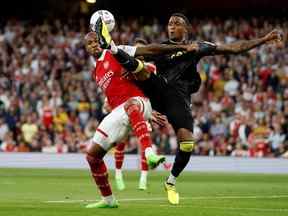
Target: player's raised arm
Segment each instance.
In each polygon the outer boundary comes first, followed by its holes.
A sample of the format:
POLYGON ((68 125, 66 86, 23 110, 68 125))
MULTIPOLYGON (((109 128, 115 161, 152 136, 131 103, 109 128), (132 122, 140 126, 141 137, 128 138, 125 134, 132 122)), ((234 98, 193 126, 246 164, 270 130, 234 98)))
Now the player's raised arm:
POLYGON ((186 45, 182 44, 176 45, 158 44, 151 44, 146 46, 138 47, 136 49, 135 56, 146 56, 164 54, 171 53, 179 51, 193 51, 193 47, 188 44, 186 45))
POLYGON ((214 51, 210 46, 210 50, 207 52, 208 46, 210 45, 207 45, 207 47, 202 46, 198 46, 199 52, 203 52, 204 55, 208 55, 227 54, 237 54, 248 51, 256 47, 260 46, 264 44, 276 42, 277 43, 282 41, 282 35, 281 31, 277 30, 274 30, 269 33, 263 37, 255 39, 249 40, 243 40, 228 44, 213 45, 215 46, 214 51))
POLYGON ((249 40, 242 40, 238 41, 228 44, 216 44, 208 42, 194 42, 189 46, 191 47, 195 46, 196 53, 200 56, 206 56, 226 54, 239 54, 250 50, 261 45, 274 42, 277 43, 281 42, 283 37, 281 31, 277 30, 274 30, 269 33, 263 37, 255 39, 249 40))

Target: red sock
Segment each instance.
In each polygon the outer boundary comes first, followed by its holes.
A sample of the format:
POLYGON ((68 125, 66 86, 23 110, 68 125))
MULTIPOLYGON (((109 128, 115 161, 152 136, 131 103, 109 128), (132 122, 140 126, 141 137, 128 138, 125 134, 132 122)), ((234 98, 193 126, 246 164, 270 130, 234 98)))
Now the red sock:
POLYGON ((144 171, 148 171, 148 167, 145 155, 145 152, 143 151, 141 151, 141 170, 144 171))
POLYGON ((89 164, 92 175, 96 184, 100 191, 102 196, 104 197, 112 195, 112 192, 111 187, 108 180, 108 174, 106 166, 102 158, 98 158, 88 154, 87 153, 86 158, 89 164))
POLYGON ((141 147, 145 152, 145 150, 147 147, 151 147, 152 142, 148 128, 148 127, 144 118, 143 113, 141 113, 140 108, 137 104, 130 104, 124 108, 129 118, 130 123, 134 134, 138 139, 141 145, 141 147))
POLYGON ((115 165, 116 169, 121 169, 123 164, 124 156, 124 151, 125 145, 126 143, 124 142, 120 142, 122 143, 117 143, 115 150, 114 159, 115 157, 115 165))

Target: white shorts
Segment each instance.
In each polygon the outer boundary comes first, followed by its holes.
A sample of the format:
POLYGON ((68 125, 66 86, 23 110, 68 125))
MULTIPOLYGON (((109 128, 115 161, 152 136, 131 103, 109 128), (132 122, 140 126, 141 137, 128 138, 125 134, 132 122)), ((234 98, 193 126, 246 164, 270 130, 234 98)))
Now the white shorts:
MULTIPOLYGON (((96 131, 92 140, 93 143, 97 143, 107 151, 111 148, 112 148, 114 144, 123 140, 127 135, 130 129, 130 125, 128 117, 124 109, 125 102, 114 109, 102 120, 96 131)), ((141 112, 143 112, 145 120, 147 120, 151 118, 152 114, 152 108, 150 102, 148 98, 139 97, 135 97, 132 99, 135 99, 139 101, 141 105, 141 112)))

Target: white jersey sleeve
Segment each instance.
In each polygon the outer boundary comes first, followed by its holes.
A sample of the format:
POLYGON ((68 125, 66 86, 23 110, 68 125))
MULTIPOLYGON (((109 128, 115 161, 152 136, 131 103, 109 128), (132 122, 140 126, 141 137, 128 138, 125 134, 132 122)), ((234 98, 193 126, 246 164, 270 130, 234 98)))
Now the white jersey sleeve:
POLYGON ((123 50, 124 51, 129 55, 133 57, 135 56, 136 51, 137 47, 135 46, 124 45, 121 45, 117 46, 118 48, 123 50))

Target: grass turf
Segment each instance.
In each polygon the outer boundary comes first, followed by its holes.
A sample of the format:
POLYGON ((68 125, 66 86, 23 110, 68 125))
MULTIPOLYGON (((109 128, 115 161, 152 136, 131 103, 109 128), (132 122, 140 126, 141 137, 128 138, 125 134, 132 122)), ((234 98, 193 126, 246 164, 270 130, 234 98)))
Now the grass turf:
POLYGON ((85 209, 85 204, 92 202, 100 198, 88 170, 37 169, 0 169, 0 215, 7 216, 75 216, 85 215, 110 216, 153 216, 187 215, 201 216, 288 216, 288 175, 246 174, 210 173, 204 173, 184 172, 177 182, 177 189, 180 194, 180 205, 176 206, 170 206, 166 200, 166 195, 163 189, 163 181, 168 173, 164 172, 149 172, 149 183, 147 191, 141 191, 137 190, 139 172, 124 172, 126 187, 124 191, 118 192, 114 186, 113 173, 110 176, 114 192, 120 204, 119 209, 85 209))

